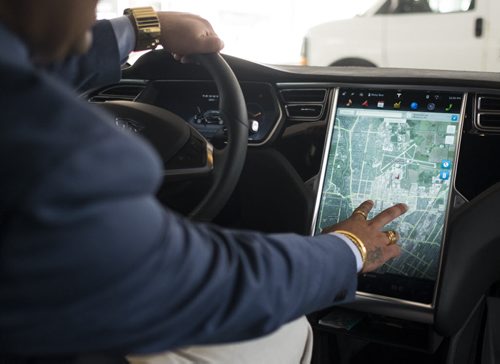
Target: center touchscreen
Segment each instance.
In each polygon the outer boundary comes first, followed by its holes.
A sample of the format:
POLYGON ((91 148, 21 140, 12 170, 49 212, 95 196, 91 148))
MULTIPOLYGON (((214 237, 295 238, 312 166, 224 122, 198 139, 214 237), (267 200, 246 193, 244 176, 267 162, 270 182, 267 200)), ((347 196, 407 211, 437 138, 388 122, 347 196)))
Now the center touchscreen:
POLYGON ((457 147, 459 143, 464 95, 460 93, 404 90, 339 89, 337 99, 337 106, 328 132, 325 158, 323 163, 313 228, 316 235, 324 228, 348 218, 359 204, 369 198, 376 203, 368 219, 398 202, 406 203, 410 208, 408 212, 384 228, 399 231, 402 250, 401 256, 390 261, 377 271, 360 277, 358 290, 370 293, 425 303, 431 303, 440 261, 440 255, 457 158, 457 147))

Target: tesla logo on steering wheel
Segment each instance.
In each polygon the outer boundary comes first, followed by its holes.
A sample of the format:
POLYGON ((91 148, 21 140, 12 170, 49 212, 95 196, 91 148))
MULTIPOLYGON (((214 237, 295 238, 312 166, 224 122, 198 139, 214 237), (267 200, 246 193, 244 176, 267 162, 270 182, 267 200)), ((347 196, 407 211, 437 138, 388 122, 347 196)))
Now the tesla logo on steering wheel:
POLYGON ((137 122, 137 121, 126 118, 122 118, 119 117, 115 118, 115 125, 123 129, 136 133, 138 133, 144 129, 144 126, 137 122))

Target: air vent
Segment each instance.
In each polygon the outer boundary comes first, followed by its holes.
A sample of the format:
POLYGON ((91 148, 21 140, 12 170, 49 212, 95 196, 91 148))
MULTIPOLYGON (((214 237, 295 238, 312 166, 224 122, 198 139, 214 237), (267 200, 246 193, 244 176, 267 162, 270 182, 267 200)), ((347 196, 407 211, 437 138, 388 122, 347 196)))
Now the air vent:
POLYGON ((478 121, 477 119, 478 125, 482 128, 497 128, 499 132, 500 130, 500 114, 494 115, 496 114, 479 113, 478 116, 478 121))
POLYGON ((115 85, 102 89, 95 93, 90 95, 89 100, 91 102, 102 102, 115 100, 119 100, 132 101, 136 99, 144 89, 146 87, 143 85, 139 85, 122 84, 118 85, 115 85))
POLYGON ((476 110, 475 125, 478 130, 491 133, 498 134, 500 133, 500 95, 476 95, 476 110))
POLYGON ((318 89, 312 88, 304 89, 285 89, 280 91, 281 96, 284 103, 287 116, 290 120, 314 121, 320 119, 324 113, 327 96, 327 89, 318 89))
POLYGON ((478 110, 483 111, 493 111, 500 112, 500 96, 496 97, 484 96, 479 96, 478 99, 478 110))

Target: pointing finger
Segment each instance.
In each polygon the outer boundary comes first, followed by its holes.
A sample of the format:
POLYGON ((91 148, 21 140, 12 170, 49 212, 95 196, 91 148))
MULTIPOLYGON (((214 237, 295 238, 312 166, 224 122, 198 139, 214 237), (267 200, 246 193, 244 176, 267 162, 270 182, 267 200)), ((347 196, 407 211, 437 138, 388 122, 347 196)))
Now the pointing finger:
POLYGON ((403 214, 408 211, 408 205, 401 203, 399 203, 383 211, 371 220, 371 224, 375 226, 376 228, 380 229, 387 224, 403 214))

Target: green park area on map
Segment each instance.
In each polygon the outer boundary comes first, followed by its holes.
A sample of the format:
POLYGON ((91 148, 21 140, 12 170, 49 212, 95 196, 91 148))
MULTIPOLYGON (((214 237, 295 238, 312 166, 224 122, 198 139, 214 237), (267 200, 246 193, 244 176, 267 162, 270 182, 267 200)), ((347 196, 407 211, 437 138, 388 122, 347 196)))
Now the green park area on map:
POLYGON ((374 116, 337 116, 334 128, 323 187, 322 203, 318 212, 317 231, 349 217, 359 204, 368 199, 375 201, 375 206, 368 218, 401 201, 409 206, 411 210, 384 228, 397 230, 401 237, 402 255, 382 267, 379 271, 414 277, 435 279, 437 274, 443 230, 449 193, 451 171, 455 154, 456 122, 405 119, 385 117, 374 116))

